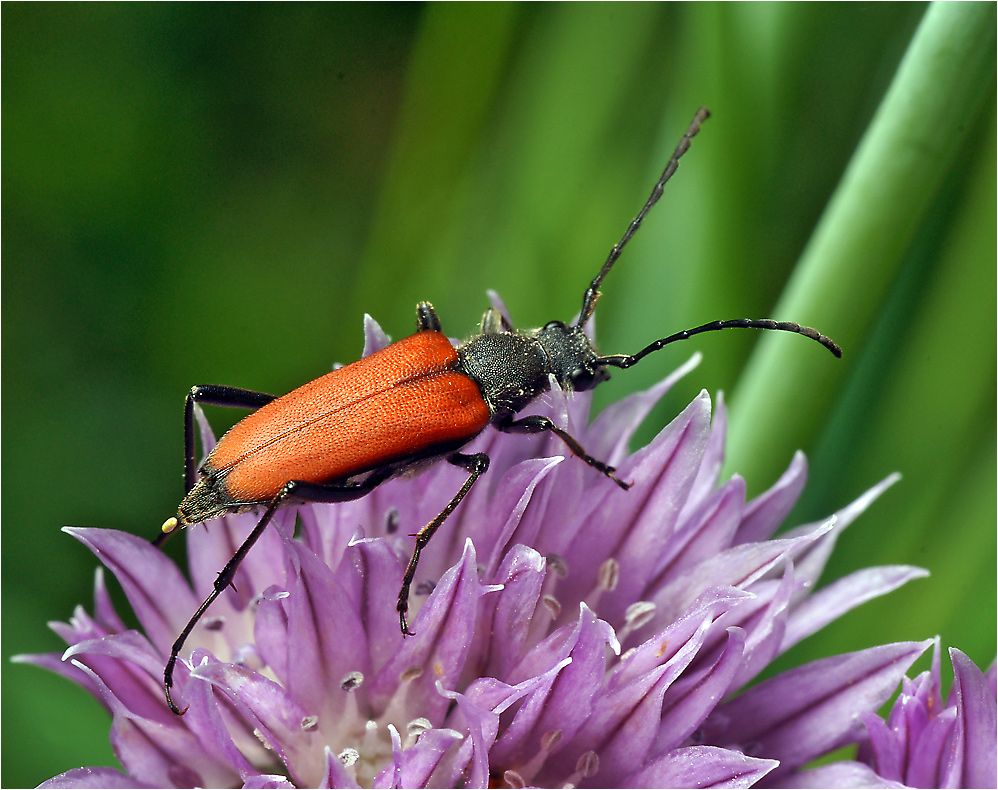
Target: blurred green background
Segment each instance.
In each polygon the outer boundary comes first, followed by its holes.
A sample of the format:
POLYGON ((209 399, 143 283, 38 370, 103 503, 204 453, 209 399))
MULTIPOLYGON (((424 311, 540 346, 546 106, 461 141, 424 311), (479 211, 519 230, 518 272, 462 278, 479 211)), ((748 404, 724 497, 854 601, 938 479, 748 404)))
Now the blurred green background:
MULTIPOLYGON (((707 320, 749 315, 812 322, 845 345, 841 362, 803 340, 731 331, 672 346, 599 390, 599 405, 651 384, 699 347, 705 360, 654 414, 643 438, 648 438, 704 386, 732 402, 732 430, 766 435, 765 443, 742 435, 730 461, 756 494, 774 481, 799 446, 808 453, 812 474, 794 523, 826 516, 896 469, 905 476, 841 538, 826 579, 872 564, 907 563, 928 567, 933 574, 847 616, 792 651, 787 664, 894 640, 940 635, 986 668, 995 657, 996 295, 994 5, 972 6, 964 25, 981 48, 983 66, 955 68, 951 84, 925 85, 925 94, 959 99, 929 151, 916 141, 898 166, 921 171, 919 154, 937 163, 899 224, 896 201, 870 199, 859 214, 894 255, 843 261, 848 278, 818 254, 800 313, 776 314, 785 285, 867 129, 927 9, 923 4, 699 4, 388 5, 5 4, 2 18, 3 190, 3 786, 32 785, 73 766, 116 763, 107 743, 108 718, 85 692, 38 668, 8 663, 10 654, 62 650, 45 625, 91 603, 95 558, 58 529, 65 524, 110 527, 152 536, 182 495, 182 401, 191 384, 216 382, 280 393, 360 354, 362 313, 369 312, 396 338, 412 332, 416 301, 431 299, 452 336, 472 333, 494 287, 523 327, 575 314, 585 286, 641 204, 698 105, 714 112, 663 197, 607 281, 597 318, 603 350, 632 352, 653 339, 707 320), (751 393, 738 388, 749 355, 767 344, 803 361, 783 364, 751 393), (763 422, 749 404, 770 386, 798 404, 763 422)), ((219 428, 234 415, 212 412, 219 428)))

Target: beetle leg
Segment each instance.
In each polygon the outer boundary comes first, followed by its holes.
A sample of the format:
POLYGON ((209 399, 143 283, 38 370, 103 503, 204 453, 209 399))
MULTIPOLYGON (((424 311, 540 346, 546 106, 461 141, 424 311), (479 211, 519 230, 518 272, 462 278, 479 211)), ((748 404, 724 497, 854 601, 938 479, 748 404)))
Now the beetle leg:
MULTIPOLYGON (((196 483, 196 467, 194 403, 204 403, 219 406, 256 409, 274 400, 276 396, 260 392, 221 385, 194 385, 186 396, 184 417, 185 429, 185 468, 185 492, 189 492, 196 483)), ((171 533, 161 531, 152 542, 154 546, 160 547, 171 533)))
POLYGON ((435 310, 430 302, 424 301, 417 304, 416 332, 429 331, 442 332, 441 324, 435 310))
POLYGON ((226 564, 213 583, 213 589, 189 621, 173 645, 164 672, 164 687, 168 705, 175 714, 181 715, 186 711, 177 707, 171 696, 174 669, 180 653, 186 641, 205 612, 221 593, 232 584, 235 574, 246 555, 271 521, 277 509, 288 499, 310 502, 339 502, 353 500, 364 496, 391 476, 394 470, 389 466, 375 472, 359 483, 319 484, 302 481, 289 481, 269 503, 261 519, 226 564))
POLYGON ((194 441, 195 428, 193 407, 195 403, 204 403, 219 406, 256 409, 274 400, 276 396, 260 392, 221 385, 194 385, 188 394, 185 403, 185 491, 189 492, 196 484, 196 461, 194 441))
POLYGON ((565 431, 556 426, 549 418, 539 415, 531 415, 514 421, 511 416, 507 416, 496 423, 497 429, 503 432, 511 433, 534 434, 548 431, 559 437, 568 447, 572 453, 587 464, 608 477, 624 490, 630 489, 631 484, 622 481, 614 474, 615 468, 587 454, 577 440, 565 431))
POLYGON ((428 524, 417 533, 414 550, 404 574, 397 605, 403 637, 415 635, 408 628, 407 617, 409 595, 421 551, 433 536, 435 532, 453 511, 470 490, 479 477, 486 472, 489 466, 489 458, 484 452, 471 455, 455 453, 446 459, 451 463, 464 469, 470 474, 462 487, 443 510, 428 524))

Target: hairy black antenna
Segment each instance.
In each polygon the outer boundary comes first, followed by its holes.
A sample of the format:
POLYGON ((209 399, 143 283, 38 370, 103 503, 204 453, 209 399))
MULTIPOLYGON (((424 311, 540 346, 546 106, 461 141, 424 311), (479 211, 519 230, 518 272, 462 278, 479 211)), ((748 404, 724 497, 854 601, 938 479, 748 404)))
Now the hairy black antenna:
MULTIPOLYGON (((652 207, 657 203, 664 191, 664 186, 678 168, 679 160, 689 148, 693 137, 699 132, 703 122, 710 117, 710 113, 704 106, 697 110, 693 119, 666 165, 644 206, 628 227, 621 239, 612 249, 606 261, 585 292, 580 316, 574 325, 578 330, 591 318, 600 295, 599 286, 619 257, 623 248, 635 233, 652 207)), ((647 355, 656 351, 671 343, 687 339, 700 333, 735 328, 748 328, 792 332, 800 334, 821 344, 837 357, 841 359, 841 348, 828 337, 811 328, 792 322, 778 321, 771 319, 732 319, 713 321, 694 328, 685 330, 655 341, 634 355, 612 355, 597 357, 596 366, 626 368, 635 364, 647 355)))
POLYGON ((697 334, 731 328, 749 328, 793 332, 807 337, 820 343, 838 358, 842 355, 841 348, 830 338, 809 327, 793 322, 783 322, 770 319, 732 319, 715 321, 690 329, 682 331, 656 341, 633 355, 611 355, 598 357, 596 364, 600 366, 612 366, 620 368, 627 368, 635 364, 647 355, 656 351, 671 343, 687 339, 697 334))
POLYGON ((663 194, 665 184, 677 170, 679 160, 689 148, 692 138, 698 133, 703 122, 710 117, 710 113, 704 106, 697 110, 693 119, 673 153, 644 206, 629 226, 621 239, 612 249, 606 261, 585 292, 581 313, 575 326, 582 327, 592 315, 600 295, 599 286, 620 255, 622 250, 640 226, 646 215, 663 194))

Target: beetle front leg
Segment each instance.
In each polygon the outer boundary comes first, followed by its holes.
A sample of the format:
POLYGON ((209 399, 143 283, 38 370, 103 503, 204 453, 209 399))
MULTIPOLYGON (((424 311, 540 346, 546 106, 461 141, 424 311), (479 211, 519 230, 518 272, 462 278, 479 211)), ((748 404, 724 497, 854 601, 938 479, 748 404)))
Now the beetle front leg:
MULTIPOLYGON (((221 385, 194 385, 188 393, 185 400, 184 421, 184 442, 185 464, 184 469, 185 493, 190 491, 196 483, 196 462, 194 406, 196 402, 227 407, 256 409, 274 400, 276 396, 251 390, 221 385)), ((173 531, 164 529, 151 541, 155 547, 161 546, 173 531)))
POLYGON ((256 409, 274 400, 276 396, 251 390, 221 385, 194 385, 186 397, 185 405, 185 492, 189 492, 196 483, 195 429, 194 422, 194 403, 200 403, 227 407, 256 409))
POLYGON ((364 496, 391 476, 393 469, 387 467, 371 474, 361 482, 336 484, 318 484, 301 481, 289 481, 276 496, 267 503, 267 507, 261 519, 226 564, 215 580, 212 590, 184 628, 173 645, 164 670, 164 682, 165 694, 168 705, 175 714, 182 715, 186 709, 181 710, 172 699, 173 672, 180 653, 186 641, 207 609, 232 582, 238 569, 246 555, 269 524, 278 508, 288 500, 330 503, 354 500, 364 496))
POLYGON ((514 421, 510 415, 496 423, 497 430, 509 433, 534 434, 546 431, 553 433, 563 441, 574 455, 612 480, 625 491, 632 485, 621 480, 614 474, 615 468, 587 454, 577 440, 565 431, 556 426, 549 418, 538 415, 532 415, 514 421))
POLYGON ((449 462, 464 469, 469 472, 469 477, 458 492, 441 512, 415 535, 415 547, 404 574, 397 605, 403 636, 414 636, 413 632, 409 631, 407 619, 409 594, 421 552, 436 531, 467 494, 480 476, 486 472, 489 466, 489 457, 483 453, 468 455, 456 453, 448 458, 449 462))

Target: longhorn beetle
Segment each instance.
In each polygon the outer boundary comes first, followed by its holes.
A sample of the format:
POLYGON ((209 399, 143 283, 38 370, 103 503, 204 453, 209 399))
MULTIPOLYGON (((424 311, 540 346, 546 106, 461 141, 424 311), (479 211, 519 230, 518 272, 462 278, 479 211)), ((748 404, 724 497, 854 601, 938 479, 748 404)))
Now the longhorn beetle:
POLYGON ((517 419, 515 415, 550 389, 552 376, 563 390, 589 390, 609 378, 607 368, 627 368, 667 345, 701 333, 732 328, 752 328, 795 332, 818 342, 840 358, 841 350, 832 340, 813 329, 789 322, 745 319, 715 321, 659 339, 634 354, 600 356, 582 329, 595 311, 601 283, 662 192, 709 112, 699 109, 645 203, 584 293, 580 315, 570 326, 556 319, 533 331, 514 330, 493 307, 484 314, 479 333, 455 348, 441 331, 441 324, 430 302, 418 304, 416 333, 360 360, 325 375, 281 397, 225 386, 194 386, 187 396, 185 407, 185 497, 154 543, 158 545, 177 527, 195 524, 228 513, 263 507, 263 516, 215 579, 213 589, 174 642, 164 673, 165 697, 173 713, 181 714, 171 695, 174 669, 183 645, 208 607, 231 583, 238 567, 280 507, 307 502, 341 502, 360 498, 385 481, 429 460, 444 459, 469 473, 466 481, 444 509, 415 535, 415 547, 404 574, 397 605, 402 635, 412 635, 407 622, 409 592, 422 549, 490 465, 486 453, 465 454, 459 451, 488 425, 507 433, 532 434, 548 431, 561 439, 573 454, 625 490, 630 486, 614 475, 614 468, 587 454, 577 440, 543 416, 533 415, 517 419), (195 402, 256 409, 224 435, 201 466, 196 469, 194 439, 195 402))

